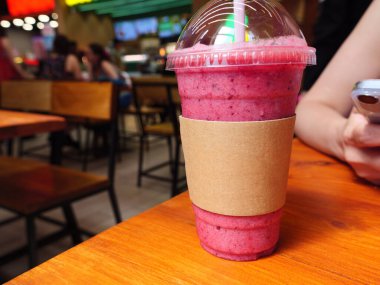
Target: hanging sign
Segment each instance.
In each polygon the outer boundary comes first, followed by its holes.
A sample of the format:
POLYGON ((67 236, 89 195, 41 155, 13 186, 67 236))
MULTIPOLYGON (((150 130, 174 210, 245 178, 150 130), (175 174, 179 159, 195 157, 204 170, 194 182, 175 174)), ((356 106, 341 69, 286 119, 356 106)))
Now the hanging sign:
POLYGON ((90 3, 94 1, 91 0, 65 0, 67 6, 73 6, 81 4, 90 3))
POLYGON ((55 8, 55 1, 53 0, 40 0, 36 1, 26 0, 7 0, 8 8, 9 12, 12 17, 21 17, 35 14, 44 13, 48 13, 52 12, 55 8))

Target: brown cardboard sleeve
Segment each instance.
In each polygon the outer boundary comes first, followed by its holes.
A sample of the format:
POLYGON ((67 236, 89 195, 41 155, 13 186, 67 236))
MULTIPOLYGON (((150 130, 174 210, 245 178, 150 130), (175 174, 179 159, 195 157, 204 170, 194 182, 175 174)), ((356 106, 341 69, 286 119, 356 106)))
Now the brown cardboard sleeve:
POLYGON ((252 216, 266 214, 277 210, 284 206, 285 202, 292 140, 294 131, 295 117, 271 121, 251 122, 222 122, 194 120, 180 117, 181 135, 185 159, 187 179, 191 199, 194 204, 203 209, 214 213, 235 216, 252 216))

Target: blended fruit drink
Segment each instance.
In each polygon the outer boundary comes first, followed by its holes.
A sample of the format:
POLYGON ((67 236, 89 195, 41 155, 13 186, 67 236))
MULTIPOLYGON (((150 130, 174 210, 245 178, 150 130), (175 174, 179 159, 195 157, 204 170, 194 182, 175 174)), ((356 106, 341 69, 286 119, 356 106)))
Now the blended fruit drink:
MULTIPOLYGON (((207 25, 206 17, 218 18, 218 9, 233 9, 233 1, 216 1, 211 2, 193 18, 180 38, 177 51, 169 57, 168 68, 176 71, 181 101, 183 118, 193 120, 223 123, 235 133, 233 122, 252 122, 254 128, 259 127, 254 122, 282 120, 294 117, 297 98, 304 68, 315 61, 314 50, 308 48, 302 34, 296 34, 298 28, 281 26, 286 24, 295 25, 286 12, 273 1, 247 1, 246 11, 250 13, 259 9, 277 15, 277 22, 267 15, 256 17, 249 14, 246 18, 260 20, 262 25, 267 18, 265 37, 260 39, 260 32, 252 27, 246 34, 253 37, 252 41, 241 43, 216 43, 221 32, 228 21, 210 21, 214 24, 207 25), (206 34, 207 38, 195 37, 195 31, 202 36, 201 23, 210 31, 214 31, 216 35, 206 34), (268 31, 277 32, 276 37, 268 37, 268 31), (188 30, 191 34, 193 41, 189 40, 188 30)), ((235 213, 250 213, 229 206, 229 201, 224 201, 221 207, 218 198, 218 210, 213 207, 203 206, 210 203, 197 199, 192 199, 198 235, 202 246, 205 250, 221 258, 239 261, 255 260, 263 256, 270 255, 274 250, 279 238, 280 220, 284 203, 270 206, 266 205, 255 215, 236 215, 235 213)), ((196 180, 202 180, 204 188, 195 190, 207 193, 208 178, 195 177, 196 180)), ((190 149, 185 139, 184 148, 186 164, 193 157, 188 158, 186 148, 190 149)), ((190 197, 198 197, 202 195, 192 193, 194 184, 189 184, 190 197)), ((232 153, 238 146, 230 145, 232 153)), ((234 192, 236 189, 226 189, 221 191, 234 192)), ((188 178, 189 182, 194 180, 193 176, 188 178)), ((227 162, 234 155, 228 155, 227 162)), ((272 199, 268 193, 267 201, 272 199)), ((224 29, 223 33, 227 33, 229 29, 224 29)), ((251 187, 255 189, 255 181, 251 187)), ((245 205, 242 200, 239 205, 245 205)), ((251 213, 257 213, 254 208, 251 213)), ((257 180, 264 180, 258 176, 257 180)), ((215 184, 210 180, 210 185, 215 184)))
MULTIPOLYGON (((260 65, 242 66, 230 66, 214 68, 195 68, 194 64, 192 69, 177 69, 176 72, 181 100, 183 116, 192 119, 215 121, 253 121, 272 120, 294 116, 297 99, 304 69, 307 64, 275 65, 268 58, 262 57, 260 65), (269 64, 265 65, 267 59, 269 64)), ((276 42, 278 50, 283 46, 306 47, 306 41, 294 37, 278 38, 276 42)), ((187 49, 188 53, 195 53, 207 50, 204 46, 187 49)), ((265 48, 269 41, 264 40, 256 44, 257 47, 265 48)), ((300 54, 294 53, 294 60, 300 57, 300 54)), ((253 45, 246 44, 247 49, 253 45)), ((288 54, 286 60, 290 59, 288 54)))
MULTIPOLYGON (((206 69, 177 70, 176 74, 178 79, 179 91, 181 95, 182 113, 185 118, 213 121, 258 121, 279 119, 294 116, 297 98, 305 65, 267 65, 262 65, 257 66, 229 67, 206 69)), ((241 261, 254 260, 272 253, 279 238, 279 230, 281 214, 281 209, 271 213, 259 216, 243 217, 220 215, 203 210, 193 205, 196 218, 197 231, 202 245, 206 250, 215 255, 223 258, 241 261)), ((307 46, 304 41, 292 40, 300 45, 307 46)), ((287 42, 291 39, 284 38, 281 43, 287 42)))

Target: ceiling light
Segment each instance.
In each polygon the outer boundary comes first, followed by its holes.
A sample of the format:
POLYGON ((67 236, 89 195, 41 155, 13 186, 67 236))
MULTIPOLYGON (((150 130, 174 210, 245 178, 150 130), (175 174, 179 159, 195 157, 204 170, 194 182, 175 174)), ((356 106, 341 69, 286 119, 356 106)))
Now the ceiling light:
POLYGON ((24 30, 29 31, 33 30, 33 26, 30 24, 24 24, 23 27, 24 30))
POLYGON ((39 21, 46 23, 49 22, 49 16, 45 15, 41 14, 43 15, 39 15, 38 17, 39 21))
POLYGON ((52 28, 58 28, 59 25, 57 21, 50 21, 50 23, 49 23, 52 28))
POLYGON ((24 22, 22 19, 19 19, 17 18, 13 20, 13 24, 18 27, 19 27, 23 26, 24 22))
POLYGON ((9 28, 11 25, 11 23, 9 21, 3 20, 0 22, 1 27, 5 28, 9 28))
POLYGON ((45 25, 43 23, 39 22, 37 24, 37 28, 41 30, 44 29, 45 25))
POLYGON ((31 17, 25 17, 24 21, 26 22, 24 23, 31 24, 32 25, 36 23, 36 22, 35 18, 31 17))

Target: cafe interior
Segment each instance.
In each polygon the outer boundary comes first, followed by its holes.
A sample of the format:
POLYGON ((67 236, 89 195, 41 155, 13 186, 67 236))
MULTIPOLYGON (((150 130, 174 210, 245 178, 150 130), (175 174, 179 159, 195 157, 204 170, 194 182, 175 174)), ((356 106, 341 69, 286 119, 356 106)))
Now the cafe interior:
MULTIPOLYGON (((167 68, 168 58, 176 51, 178 39, 193 15, 210 1, 202 0, 0 0, 0 40, 0 47, 0 283, 19 284, 380 284, 380 254, 379 193, 374 193, 374 187, 358 181, 348 166, 305 145, 295 137, 290 142, 293 148, 290 163, 287 200, 282 216, 279 244, 273 254, 257 261, 241 262, 226 260, 212 249, 201 249, 197 235, 210 230, 196 227, 188 190, 199 161, 193 163, 184 155, 183 144, 192 138, 181 136, 186 122, 180 122, 183 87, 179 89, 175 73, 167 68), (363 216, 357 222, 349 209, 356 209, 363 216), (353 194, 360 202, 354 203, 353 194)), ((321 20, 336 17, 327 3, 340 1, 294 0, 246 0, 247 5, 252 2, 279 2, 299 26, 309 46, 316 48, 318 65, 306 67, 301 91, 308 90, 344 40, 330 44, 330 54, 324 57, 321 37, 334 33, 338 23, 317 26, 321 20), (327 5, 323 13, 321 5, 327 5)), ((240 1, 214 0, 217 6, 240 1)), ((204 160, 209 156, 199 156, 195 150, 188 154, 204 160)), ((203 134, 206 141, 213 134, 203 134)), ((201 150, 207 144, 196 144, 201 150)), ((196 183, 207 183, 205 178, 196 183)), ((191 193, 193 203, 197 197, 191 193)))

